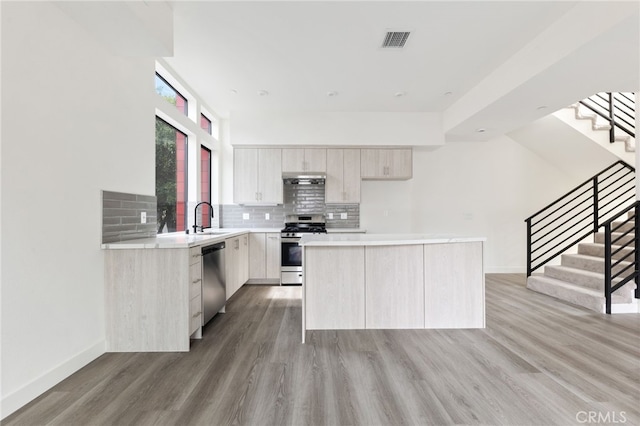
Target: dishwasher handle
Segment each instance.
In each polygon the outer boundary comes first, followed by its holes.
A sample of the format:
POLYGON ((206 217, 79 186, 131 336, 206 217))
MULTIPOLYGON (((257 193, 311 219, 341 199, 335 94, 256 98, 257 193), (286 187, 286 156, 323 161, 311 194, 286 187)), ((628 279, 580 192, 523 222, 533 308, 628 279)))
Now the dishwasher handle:
POLYGON ((207 246, 202 248, 202 254, 203 256, 211 253, 216 251, 223 250, 225 247, 225 242, 223 242, 216 244, 207 246))

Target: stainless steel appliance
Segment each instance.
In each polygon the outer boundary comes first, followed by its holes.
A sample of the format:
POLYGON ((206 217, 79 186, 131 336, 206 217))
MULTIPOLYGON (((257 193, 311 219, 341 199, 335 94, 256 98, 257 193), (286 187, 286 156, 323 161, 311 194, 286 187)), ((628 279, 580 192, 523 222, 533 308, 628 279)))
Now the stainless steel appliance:
POLYGON ((301 237, 305 234, 321 234, 326 233, 326 221, 324 215, 320 214, 314 214, 310 215, 287 215, 285 221, 285 227, 281 232, 281 285, 302 285, 302 249, 298 244, 301 237))
POLYGON ((215 316, 225 306, 226 300, 225 248, 225 242, 220 243, 208 246, 202 248, 202 298, 203 326, 215 316))

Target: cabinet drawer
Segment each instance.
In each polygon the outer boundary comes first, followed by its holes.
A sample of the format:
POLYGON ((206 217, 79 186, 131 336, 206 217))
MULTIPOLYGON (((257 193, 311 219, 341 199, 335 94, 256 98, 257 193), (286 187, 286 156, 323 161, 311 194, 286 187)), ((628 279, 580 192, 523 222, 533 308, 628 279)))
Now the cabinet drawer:
POLYGON ((196 247, 189 249, 189 261, 190 265, 192 264, 201 262, 201 256, 202 258, 201 251, 201 247, 196 247))
POLYGON ((190 300, 190 307, 189 314, 190 312, 189 331, 190 335, 194 333, 202 324, 202 301, 201 296, 197 296, 190 300))

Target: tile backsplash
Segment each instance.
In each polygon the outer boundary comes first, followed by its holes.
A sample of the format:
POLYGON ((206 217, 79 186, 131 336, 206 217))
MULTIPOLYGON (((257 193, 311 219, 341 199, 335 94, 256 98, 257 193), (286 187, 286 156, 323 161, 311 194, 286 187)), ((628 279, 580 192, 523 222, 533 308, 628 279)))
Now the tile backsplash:
POLYGON ((284 188, 284 204, 275 206, 251 206, 230 204, 220 205, 220 226, 230 228, 282 228, 287 214, 302 214, 315 213, 324 214, 333 213, 333 219, 327 218, 327 228, 358 228, 360 224, 359 217, 359 204, 325 204, 325 184, 309 185, 292 185, 286 184, 284 188), (341 219, 341 213, 347 213, 347 219, 341 219), (248 215, 248 219, 244 219, 242 215, 248 215), (266 220, 266 214, 270 216, 266 220))
POLYGON ((157 232, 157 200, 155 196, 124 193, 108 191, 102 191, 102 243, 108 243, 155 236, 157 232), (146 212, 146 224, 141 223, 141 213, 146 212))

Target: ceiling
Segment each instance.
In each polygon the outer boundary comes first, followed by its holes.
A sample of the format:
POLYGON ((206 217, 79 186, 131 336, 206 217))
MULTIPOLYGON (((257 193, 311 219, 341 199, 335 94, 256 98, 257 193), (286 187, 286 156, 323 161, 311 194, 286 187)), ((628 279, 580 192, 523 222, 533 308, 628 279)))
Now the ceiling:
MULTIPOLYGON (((579 2, 537 1, 490 2, 478 1, 376 1, 220 2, 216 1, 182 2, 171 2, 174 18, 174 53, 166 62, 190 84, 216 114, 227 118, 236 111, 409 112, 446 112, 451 106, 464 101, 466 95, 575 6, 579 2), (384 49, 380 48, 386 31, 411 31, 404 49, 384 49)), ((463 137, 481 126, 501 133, 523 121, 552 112, 539 110, 529 103, 517 111, 524 100, 533 97, 537 106, 558 107, 566 105, 569 96, 575 96, 577 87, 563 96, 561 79, 571 86, 584 76, 574 68, 596 63, 598 80, 606 80, 607 75, 634 87, 604 88, 598 90, 636 90, 638 85, 638 20, 636 15, 624 28, 611 30, 590 42, 597 51, 594 58, 586 46, 566 57, 570 59, 550 66, 453 126, 448 132, 463 137), (603 68, 596 58, 613 44, 625 55, 616 58, 617 69, 603 68), (620 45, 620 35, 631 38, 620 45)))

